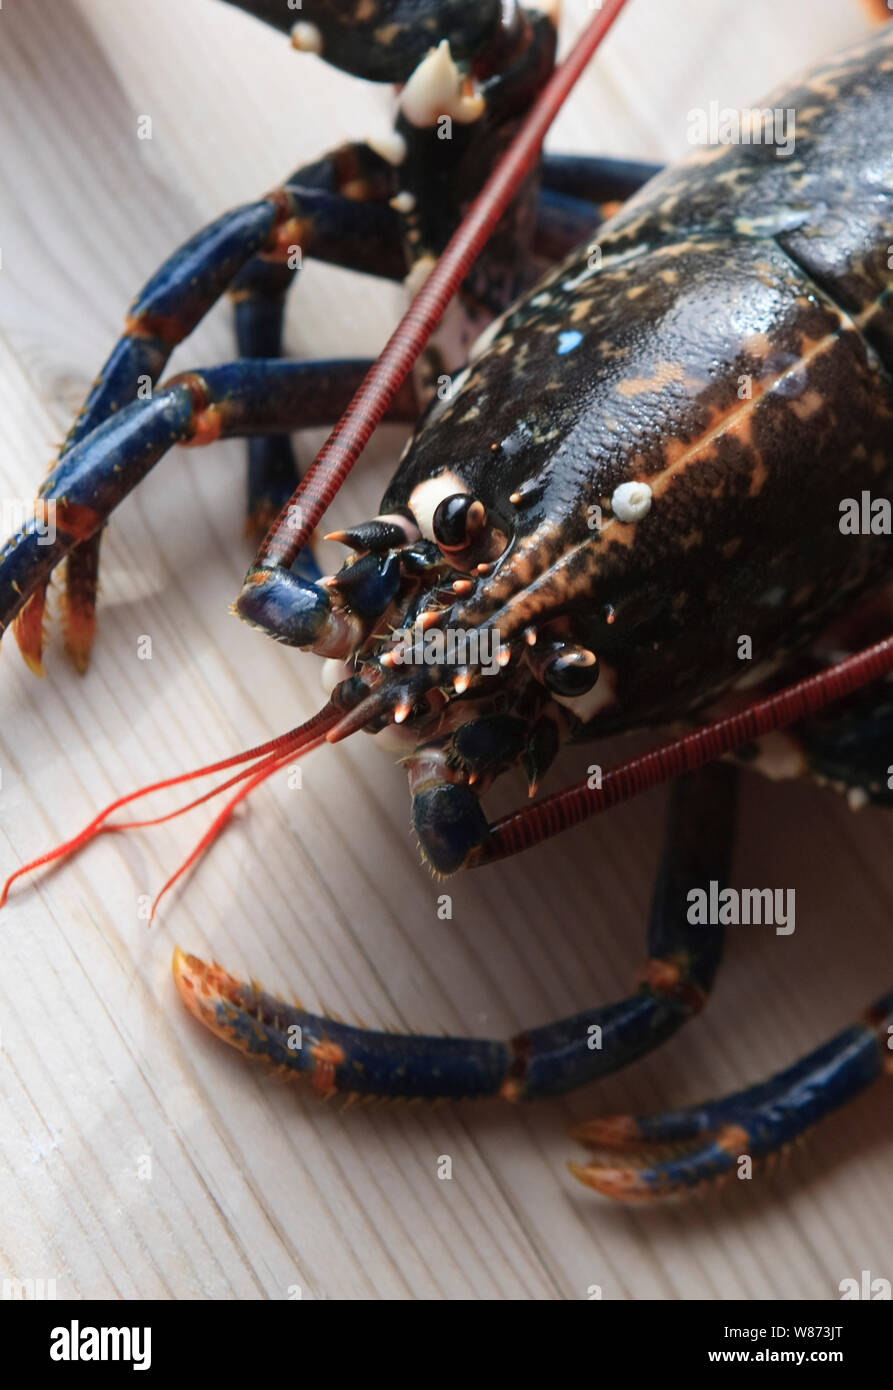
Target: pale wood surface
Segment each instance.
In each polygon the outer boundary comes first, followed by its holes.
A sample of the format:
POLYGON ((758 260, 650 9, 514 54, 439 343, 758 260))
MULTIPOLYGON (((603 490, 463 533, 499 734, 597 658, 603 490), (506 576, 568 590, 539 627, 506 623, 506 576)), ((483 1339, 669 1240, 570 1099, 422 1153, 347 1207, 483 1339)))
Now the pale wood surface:
MULTIPOLYGON (((763 1077, 838 1028, 888 983, 893 821, 877 810, 854 816, 829 793, 747 783, 735 882, 797 888, 797 933, 788 939, 741 927, 710 1008, 661 1051, 600 1089, 519 1112, 496 1105, 336 1112, 269 1080, 201 1031, 178 1005, 168 969, 174 942, 346 1016, 405 1028, 502 1035, 626 992, 642 954, 643 928, 660 837, 663 797, 653 794, 522 859, 452 883, 453 922, 436 919, 436 892, 409 838, 404 775, 365 738, 308 760, 302 790, 264 789, 149 933, 137 909, 200 834, 208 813, 97 846, 75 863, 20 892, 0 920, 0 1277, 56 1279, 59 1297, 287 1298, 290 1285, 315 1298, 583 1298, 598 1283, 607 1298, 833 1298, 842 1277, 893 1268, 893 1091, 880 1087, 825 1127, 782 1168, 684 1206, 628 1210, 607 1205, 567 1176, 567 1123, 599 1111, 681 1104, 763 1077), (438 1155, 453 1157, 453 1180, 437 1180, 438 1155), (152 1156, 151 1179, 137 1176, 142 1156, 152 1156)), ((3 497, 30 497, 139 285, 172 247, 226 207, 264 190, 299 162, 342 138, 387 128, 388 97, 291 50, 278 34, 212 0, 6 0, 0 13, 0 250, 0 484, 3 497), (135 138, 141 114, 153 117, 153 140, 135 138)), ((100 632, 90 674, 76 678, 52 629, 46 681, 35 682, 8 641, 0 661, 0 867, 4 872, 75 830, 114 794, 238 749, 291 726, 319 704, 318 665, 243 628, 226 612, 249 558, 241 533, 243 450, 236 444, 169 458, 116 516, 105 550, 100 632), (139 635, 152 635, 153 660, 137 660, 139 635)), ((552 146, 667 158, 685 151, 685 114, 696 104, 750 104, 798 66, 862 34, 864 15, 853 2, 635 0, 550 137, 552 146)), ((383 343, 401 301, 394 289, 314 265, 305 273, 290 308, 289 346, 304 356, 373 351, 383 343)), ((371 516, 403 437, 387 430, 334 513, 344 521, 371 516)), ((230 316, 224 307, 176 355, 174 370, 232 355, 230 316)), ((579 777, 589 754, 566 755, 557 776, 579 777)), ((587 9, 577 0, 564 31, 575 32, 587 9)))

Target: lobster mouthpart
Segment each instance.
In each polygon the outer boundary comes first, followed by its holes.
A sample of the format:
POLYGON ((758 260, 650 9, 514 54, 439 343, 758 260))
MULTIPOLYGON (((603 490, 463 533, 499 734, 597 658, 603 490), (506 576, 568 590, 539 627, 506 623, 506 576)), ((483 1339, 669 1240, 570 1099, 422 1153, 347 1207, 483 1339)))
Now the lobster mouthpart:
MULTIPOLYGON (((549 553, 528 539, 521 564, 510 562, 513 547, 506 524, 475 498, 456 493, 435 509, 432 521, 403 518, 404 544, 393 547, 395 516, 381 517, 337 534, 357 552, 341 571, 300 596, 300 614, 312 614, 312 623, 301 635, 311 635, 313 651, 348 659, 347 674, 331 691, 332 704, 343 713, 325 737, 334 744, 362 729, 375 734, 396 725, 410 784, 413 826, 426 861, 437 874, 448 874, 476 862, 490 832, 479 798, 502 772, 522 764, 532 791, 576 721, 559 698, 592 689, 599 669, 594 654, 580 646, 561 611, 545 612, 537 633, 525 621, 531 573, 546 568, 549 553), (470 574, 453 566, 470 551, 497 557, 476 563, 470 574), (417 524, 432 531, 437 540, 417 539, 417 524)), ((288 596, 299 580, 273 571, 257 587, 268 605, 288 596)), ((294 640, 295 618, 281 625, 282 640, 294 640)))

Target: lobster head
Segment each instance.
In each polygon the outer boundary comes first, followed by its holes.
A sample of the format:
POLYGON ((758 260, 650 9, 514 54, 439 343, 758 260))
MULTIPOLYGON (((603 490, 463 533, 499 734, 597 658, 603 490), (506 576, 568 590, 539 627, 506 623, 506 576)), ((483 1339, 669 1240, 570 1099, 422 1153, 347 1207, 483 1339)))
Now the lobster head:
POLYGON ((528 539, 515 532, 511 503, 473 495, 458 475, 448 470, 412 489, 408 502, 329 537, 354 551, 343 569, 311 586, 286 569, 262 569, 238 602, 240 616, 326 658, 325 678, 341 718, 327 737, 334 743, 360 729, 386 737, 403 754, 412 794, 412 822, 425 858, 436 873, 447 874, 476 861, 489 828, 479 799, 499 774, 518 764, 524 769, 532 793, 577 719, 572 710, 595 689, 599 671, 596 655, 577 640, 571 620, 559 610, 525 622, 525 601, 535 548, 542 547, 540 527, 528 539))

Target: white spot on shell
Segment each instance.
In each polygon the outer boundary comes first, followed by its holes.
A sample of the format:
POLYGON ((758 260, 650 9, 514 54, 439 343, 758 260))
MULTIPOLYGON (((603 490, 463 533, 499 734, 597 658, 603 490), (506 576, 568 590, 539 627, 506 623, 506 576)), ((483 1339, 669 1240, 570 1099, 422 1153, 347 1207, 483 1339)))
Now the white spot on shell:
POLYGON ((317 25, 307 21, 298 21, 291 30, 291 42, 293 47, 300 51, 321 55, 323 51, 323 36, 317 25))
POLYGON ((454 472, 446 471, 435 477, 424 481, 414 488, 409 499, 409 505, 423 536, 430 540, 434 540, 433 527, 433 516, 437 507, 444 498, 459 493, 467 494, 469 490, 465 483, 454 472))
POLYGON ((404 190, 397 193, 390 201, 390 206, 396 211, 401 214, 409 214, 415 209, 416 203, 416 198, 411 192, 404 190))
POLYGON ((650 510, 653 496, 650 486, 643 482, 626 482, 618 486, 612 494, 611 505, 614 516, 619 521, 629 523, 638 521, 650 510))
POLYGON ((407 120, 418 128, 434 127, 441 116, 448 116, 460 123, 469 123, 479 119, 485 108, 485 100, 479 92, 469 90, 452 57, 448 40, 444 39, 436 48, 431 49, 410 76, 400 95, 400 107, 407 120))

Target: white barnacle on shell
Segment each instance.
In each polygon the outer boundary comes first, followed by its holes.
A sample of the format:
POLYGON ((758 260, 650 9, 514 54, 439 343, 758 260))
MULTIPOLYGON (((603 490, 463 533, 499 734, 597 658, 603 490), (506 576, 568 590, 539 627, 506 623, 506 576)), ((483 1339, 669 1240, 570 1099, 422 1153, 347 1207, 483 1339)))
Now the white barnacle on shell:
POLYGON ((653 495, 650 486, 643 482, 627 482, 619 485, 612 494, 611 505, 614 517, 621 522, 628 523, 637 521, 647 514, 651 507, 653 495))
POLYGON ((448 39, 444 39, 436 48, 432 47, 413 72, 400 93, 400 107, 408 122, 419 128, 433 127, 441 116, 448 116, 461 124, 475 121, 482 115, 486 103, 480 92, 470 89, 453 59, 448 39))
POLYGON ((291 42, 293 47, 300 51, 321 55, 323 51, 323 36, 318 26, 308 21, 298 21, 291 29, 291 42))

